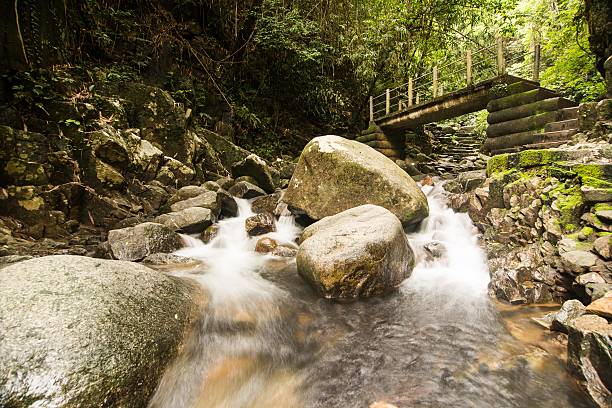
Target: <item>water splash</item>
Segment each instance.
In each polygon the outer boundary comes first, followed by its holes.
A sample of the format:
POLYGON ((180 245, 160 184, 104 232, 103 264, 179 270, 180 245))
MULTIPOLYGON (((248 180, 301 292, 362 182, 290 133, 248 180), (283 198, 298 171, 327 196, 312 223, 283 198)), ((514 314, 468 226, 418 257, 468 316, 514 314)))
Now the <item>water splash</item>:
POLYGON ((434 187, 426 185, 422 188, 428 199, 430 214, 422 223, 418 231, 407 236, 415 255, 417 262, 410 278, 403 283, 402 290, 414 296, 419 296, 423 302, 440 307, 445 311, 456 308, 467 309, 473 314, 482 309, 488 309, 487 287, 490 279, 485 252, 479 244, 478 231, 467 214, 453 212, 446 204, 445 192, 440 183, 434 187), (433 251, 426 249, 433 247, 433 251))

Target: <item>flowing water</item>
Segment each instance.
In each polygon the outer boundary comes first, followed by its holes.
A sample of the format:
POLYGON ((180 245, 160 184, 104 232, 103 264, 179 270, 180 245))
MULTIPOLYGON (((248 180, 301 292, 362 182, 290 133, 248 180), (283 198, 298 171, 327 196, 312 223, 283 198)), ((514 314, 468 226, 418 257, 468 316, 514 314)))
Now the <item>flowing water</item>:
MULTIPOLYGON (((239 217, 220 221, 219 235, 206 246, 196 239, 189 239, 190 246, 177 253, 202 260, 202 265, 172 270, 173 274, 197 280, 208 293, 208 304, 178 358, 166 373, 151 403, 155 407, 365 407, 377 402, 403 407, 583 407, 583 399, 575 384, 565 374, 562 343, 555 335, 537 328, 530 320, 530 316, 543 314, 551 308, 521 308, 496 305, 487 295, 488 274, 485 255, 479 245, 476 231, 466 214, 456 214, 445 206, 442 188, 425 186, 431 213, 418 231, 407 236, 418 260, 414 271, 397 292, 384 297, 349 303, 338 303, 319 298, 297 275, 295 261, 254 253, 257 238, 249 238, 244 230, 244 220, 252 214, 248 200, 239 200, 239 217), (433 258, 431 248, 439 255, 433 258)), ((277 232, 267 235, 282 243, 292 244, 301 231, 289 215, 277 220, 277 232)))

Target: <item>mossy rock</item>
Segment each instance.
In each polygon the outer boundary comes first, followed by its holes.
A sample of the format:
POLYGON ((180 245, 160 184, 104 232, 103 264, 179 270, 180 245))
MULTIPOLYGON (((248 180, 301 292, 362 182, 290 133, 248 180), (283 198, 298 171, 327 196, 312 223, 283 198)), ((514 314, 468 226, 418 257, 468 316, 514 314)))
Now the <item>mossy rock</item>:
POLYGON ((304 149, 283 200, 295 211, 307 214, 310 218, 318 220, 364 204, 373 204, 386 208, 398 217, 404 225, 417 223, 428 215, 428 204, 425 196, 412 178, 392 161, 373 149, 361 143, 336 136, 324 136, 313 139, 304 149))
POLYGON ((134 263, 75 256, 48 256, 17 263, 2 269, 0 275, 0 350, 0 407, 44 406, 65 407, 122 406, 127 407, 146 406, 168 364, 174 357, 189 326, 201 312, 204 297, 197 285, 161 273, 134 263))

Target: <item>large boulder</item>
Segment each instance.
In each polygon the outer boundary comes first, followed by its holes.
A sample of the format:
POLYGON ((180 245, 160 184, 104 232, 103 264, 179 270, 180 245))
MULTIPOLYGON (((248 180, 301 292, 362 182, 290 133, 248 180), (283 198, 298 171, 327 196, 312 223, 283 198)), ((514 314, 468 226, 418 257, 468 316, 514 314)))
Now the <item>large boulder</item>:
POLYGON ((152 254, 159 253, 169 253, 177 250, 183 247, 183 242, 179 234, 166 226, 158 223, 147 222, 132 227, 108 231, 108 240, 112 255, 116 259, 130 261, 138 261, 152 254))
POLYGON ((391 291, 410 275, 414 264, 414 256, 398 219, 389 211, 379 206, 363 205, 323 219, 306 228, 303 233, 297 256, 297 266, 299 274, 310 283, 326 298, 342 299, 366 297, 382 294, 391 291))
POLYGON ((17 263, 0 270, 0 402, 0 406, 9 407, 146 406, 166 366, 174 357, 187 329, 200 312, 203 296, 196 285, 130 262, 105 260, 75 256, 48 256, 17 263))
POLYGON ((313 139, 304 149, 283 200, 293 209, 306 214, 313 219, 318 220, 364 204, 372 204, 386 208, 398 217, 403 224, 413 224, 419 222, 428 215, 428 206, 426 198, 413 179, 392 161, 365 144, 335 136, 324 136, 313 139))
POLYGON ((577 378, 591 399, 595 406, 602 407, 612 407, 612 326, 605 318, 594 315, 584 315, 572 321, 569 326, 568 345, 568 369, 577 378))

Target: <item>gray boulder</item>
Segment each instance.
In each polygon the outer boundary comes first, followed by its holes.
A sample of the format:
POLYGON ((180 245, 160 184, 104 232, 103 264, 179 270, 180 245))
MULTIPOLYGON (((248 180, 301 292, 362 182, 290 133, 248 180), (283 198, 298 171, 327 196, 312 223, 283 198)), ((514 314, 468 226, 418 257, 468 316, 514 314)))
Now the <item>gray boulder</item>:
POLYGON ((129 261, 138 261, 152 254, 161 252, 166 253, 175 251, 183 247, 183 242, 179 234, 178 234, 168 227, 158 223, 147 222, 132 227, 108 231, 108 241, 112 255, 115 259, 129 261))
POLYGON ((196 285, 155 271, 144 266, 128 262, 103 260, 85 257, 64 255, 43 257, 18 263, 0 270, 0 406, 8 407, 38 406, 43 407, 146 406, 166 366, 174 357, 188 328, 201 310, 203 295, 196 285))
POLYGON ((411 274, 414 263, 414 255, 409 246, 400 222, 391 212, 382 207, 371 205, 363 205, 320 220, 304 230, 297 256, 297 266, 299 274, 310 283, 326 298, 343 299, 368 297, 385 293, 394 289, 411 274))
POLYGON ((191 207, 177 212, 173 212, 161 215, 155 218, 155 222, 162 224, 173 230, 188 233, 198 233, 202 231, 212 224, 214 220, 214 215, 210 209, 199 207, 191 207))
POLYGON ((419 222, 428 215, 428 206, 426 198, 412 178, 391 160, 365 144, 335 136, 324 136, 313 139, 303 150, 296 169, 283 199, 289 206, 298 212, 303 212, 313 219, 318 220, 364 204, 372 204, 386 208, 399 218, 403 224, 413 224, 419 222))
POLYGON ((242 160, 236 163, 232 167, 232 175, 236 178, 243 176, 248 176, 252 177, 256 180, 256 184, 269 193, 273 193, 280 180, 279 172, 274 168, 269 166, 265 161, 255 154, 251 154, 242 160))

